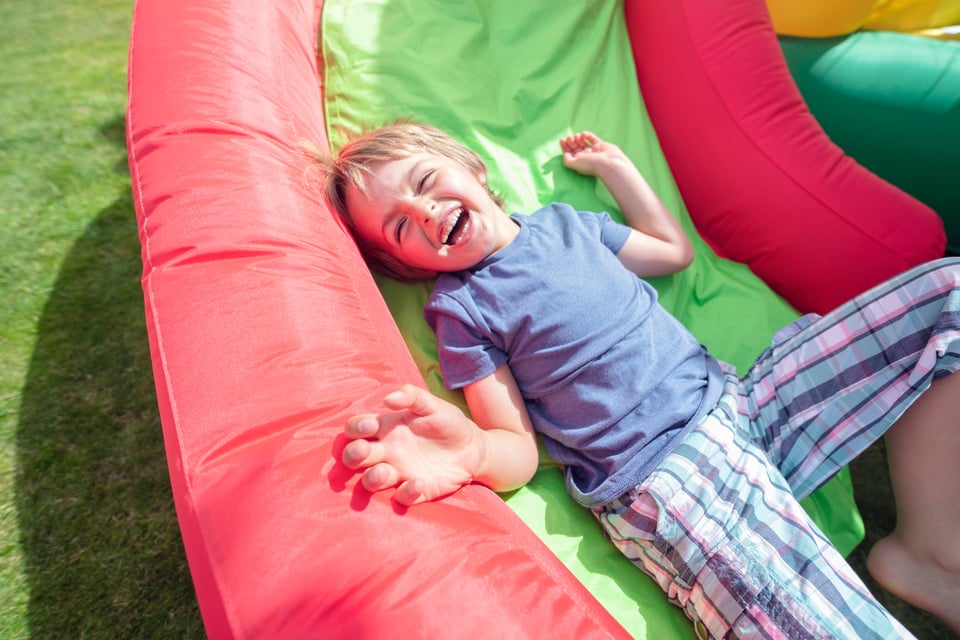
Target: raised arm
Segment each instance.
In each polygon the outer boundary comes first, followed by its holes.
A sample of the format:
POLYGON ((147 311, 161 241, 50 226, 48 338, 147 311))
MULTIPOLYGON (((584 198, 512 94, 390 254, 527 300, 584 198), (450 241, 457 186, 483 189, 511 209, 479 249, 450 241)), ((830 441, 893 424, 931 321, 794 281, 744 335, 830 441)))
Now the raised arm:
POLYGON ((564 138, 560 142, 565 166, 585 175, 595 176, 602 181, 616 201, 626 221, 635 230, 617 256, 628 269, 642 277, 648 277, 672 274, 686 268, 693 259, 692 246, 683 230, 634 164, 618 146, 603 140, 591 132, 581 132, 564 138))
POLYGON ((505 364, 491 375, 464 388, 467 401, 476 422, 467 418, 459 408, 414 385, 407 385, 383 398, 390 412, 381 414, 362 414, 349 419, 344 433, 350 441, 343 450, 342 459, 347 467, 362 471, 361 483, 371 492, 396 488, 394 498, 401 504, 410 505, 444 496, 471 482, 478 482, 498 491, 513 489, 526 483, 537 469, 538 457, 535 435, 513 377, 505 364))

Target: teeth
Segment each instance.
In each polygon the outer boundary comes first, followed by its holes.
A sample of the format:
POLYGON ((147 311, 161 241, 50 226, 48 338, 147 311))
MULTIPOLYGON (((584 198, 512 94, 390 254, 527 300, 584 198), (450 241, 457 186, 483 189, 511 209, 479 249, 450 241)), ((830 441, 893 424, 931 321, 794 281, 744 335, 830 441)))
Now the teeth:
POLYGON ((469 221, 465 216, 465 210, 461 208, 456 211, 450 218, 452 221, 445 235, 442 240, 443 244, 448 245, 455 244, 458 238, 453 237, 456 232, 459 236, 469 221), (460 225, 462 219, 464 224, 460 225))
POLYGON ((459 209, 456 213, 451 216, 452 220, 449 227, 447 232, 442 240, 443 243, 447 245, 452 244, 451 237, 458 222, 461 215, 461 211, 459 209))

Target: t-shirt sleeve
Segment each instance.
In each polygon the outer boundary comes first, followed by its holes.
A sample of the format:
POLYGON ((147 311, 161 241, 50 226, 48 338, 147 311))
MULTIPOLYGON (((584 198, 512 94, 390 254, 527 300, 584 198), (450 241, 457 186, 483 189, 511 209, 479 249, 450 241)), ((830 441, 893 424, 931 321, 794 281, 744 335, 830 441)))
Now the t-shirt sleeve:
POLYGON ((457 389, 477 381, 491 374, 508 360, 506 354, 495 346, 484 330, 480 319, 466 310, 461 304, 446 296, 433 296, 424 310, 424 317, 436 336, 438 344, 438 359, 445 386, 449 389, 457 389))
POLYGON ((632 230, 629 226, 614 221, 608 213, 604 212, 596 213, 582 212, 578 212, 586 224, 599 227, 600 237, 601 242, 615 255, 621 250, 629 237, 632 230))

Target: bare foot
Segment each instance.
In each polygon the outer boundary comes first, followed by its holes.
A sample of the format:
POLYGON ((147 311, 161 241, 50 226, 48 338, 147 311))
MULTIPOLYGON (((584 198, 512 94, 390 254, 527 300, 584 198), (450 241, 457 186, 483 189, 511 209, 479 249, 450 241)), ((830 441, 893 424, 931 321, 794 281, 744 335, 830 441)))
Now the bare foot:
POLYGON ((867 568, 874 579, 895 596, 935 615, 960 636, 960 609, 957 605, 960 601, 960 571, 957 566, 946 567, 933 557, 917 558, 897 538, 895 533, 878 541, 871 550, 867 562, 867 568))

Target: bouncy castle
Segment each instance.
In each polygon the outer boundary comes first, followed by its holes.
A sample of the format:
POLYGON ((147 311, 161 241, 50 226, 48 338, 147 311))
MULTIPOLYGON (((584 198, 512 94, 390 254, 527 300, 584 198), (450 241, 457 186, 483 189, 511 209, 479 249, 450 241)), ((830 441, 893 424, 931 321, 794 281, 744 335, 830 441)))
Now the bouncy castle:
POLYGON ((949 187, 960 173, 960 46, 960 0, 850 0, 846 2, 766 0, 790 72, 810 110, 832 140, 859 163, 935 209, 945 222, 949 253, 960 254, 960 201, 949 187))
MULTIPOLYGON (((204 625, 210 638, 693 638, 695 630, 665 595, 604 540, 596 521, 565 494, 560 469, 545 456, 533 482, 508 495, 471 485, 442 500, 406 509, 364 490, 336 457, 346 417, 380 408, 383 395, 408 381, 441 393, 433 338, 419 314, 430 284, 404 285, 371 276, 350 236, 319 194, 317 167, 302 151, 306 145, 332 150, 359 130, 405 116, 440 126, 478 151, 490 167, 489 180, 512 210, 525 211, 548 199, 619 216, 609 195, 593 181, 563 169, 556 141, 573 130, 592 129, 626 150, 692 238, 697 258, 689 270, 654 281, 664 305, 719 357, 744 368, 782 326, 802 313, 820 312, 910 266, 943 255, 945 242, 942 220, 930 206, 866 169, 831 141, 811 114, 794 83, 763 0, 628 0, 612 3, 424 2, 389 0, 135 0, 130 47, 127 143, 142 254, 146 320, 174 501, 204 625)), ((803 502, 840 551, 849 552, 863 537, 847 474, 841 474, 803 502)))

